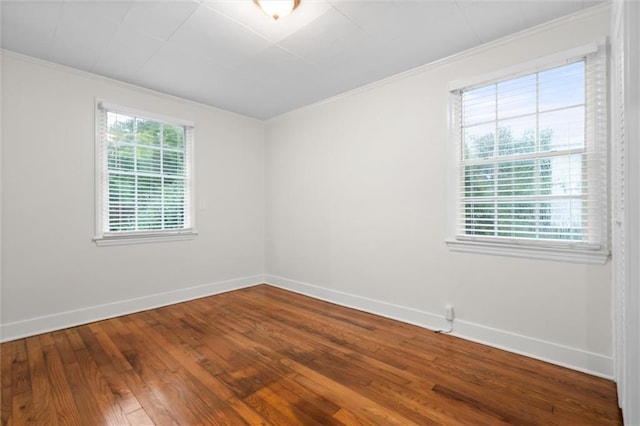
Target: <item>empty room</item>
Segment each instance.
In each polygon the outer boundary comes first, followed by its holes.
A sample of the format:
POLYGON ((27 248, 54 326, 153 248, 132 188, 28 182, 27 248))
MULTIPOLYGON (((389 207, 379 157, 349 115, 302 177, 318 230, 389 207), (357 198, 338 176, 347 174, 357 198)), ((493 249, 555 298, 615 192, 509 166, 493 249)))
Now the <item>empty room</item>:
POLYGON ((0 403, 2 425, 503 425, 640 425, 640 0, 0 0, 0 190, 0 403))

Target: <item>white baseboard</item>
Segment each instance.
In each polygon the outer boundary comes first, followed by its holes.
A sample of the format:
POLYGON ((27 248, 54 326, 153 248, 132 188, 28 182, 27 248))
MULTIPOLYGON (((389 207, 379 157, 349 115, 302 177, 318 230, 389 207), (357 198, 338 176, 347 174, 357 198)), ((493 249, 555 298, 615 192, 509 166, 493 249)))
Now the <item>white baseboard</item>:
POLYGON ((0 325, 0 341, 8 341, 52 331, 137 312, 169 305, 264 283, 265 276, 261 274, 202 285, 110 303, 23 320, 0 325))
MULTIPOLYGON (((8 341, 70 327, 208 296, 251 286, 266 282, 274 286, 338 304, 434 330, 446 328, 447 324, 443 316, 323 287, 271 275, 260 274, 214 283, 208 284, 70 311, 8 323, 0 325, 0 341, 8 341)), ((608 379, 613 379, 613 361, 612 357, 562 345, 462 320, 456 320, 453 335, 466 339, 570 368, 608 379)))
MULTIPOLYGON (((613 379, 613 358, 608 356, 494 328, 463 320, 456 320, 452 335, 462 338, 551 363, 608 379, 613 379)), ((393 304, 319 286, 272 275, 266 275, 265 279, 268 284, 284 289, 303 294, 330 302, 434 330, 447 328, 447 323, 443 316, 424 311, 393 304)))

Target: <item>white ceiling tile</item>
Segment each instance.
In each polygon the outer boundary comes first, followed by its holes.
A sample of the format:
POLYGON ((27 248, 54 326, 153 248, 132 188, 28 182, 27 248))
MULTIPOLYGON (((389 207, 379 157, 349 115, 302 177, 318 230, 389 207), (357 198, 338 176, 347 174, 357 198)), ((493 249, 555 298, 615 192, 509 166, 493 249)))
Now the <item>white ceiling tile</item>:
POLYGON ((395 2, 383 1, 376 3, 374 7, 367 7, 367 4, 361 1, 345 0, 342 1, 330 0, 333 7, 350 20, 361 29, 370 34, 382 34, 386 37, 395 37, 398 31, 402 30, 402 25, 400 25, 402 17, 398 12, 395 2))
POLYGON ((63 5, 63 14, 68 19, 78 21, 89 21, 98 20, 111 22, 117 24, 121 23, 131 7, 133 0, 88 0, 84 1, 64 0, 63 5))
POLYGON ((321 80, 318 73, 308 69, 305 65, 294 65, 285 72, 281 73, 281 79, 271 73, 261 80, 246 80, 243 86, 237 86, 229 100, 227 109, 238 112, 249 109, 253 117, 270 117, 274 108, 280 110, 290 110, 316 102, 329 96, 331 85, 321 80))
POLYGON ((332 62, 326 62, 318 66, 318 71, 329 88, 326 94, 325 98, 334 96, 346 91, 360 87, 406 70, 401 57, 397 55, 397 51, 388 41, 382 40, 374 44, 365 44, 351 55, 345 51, 340 60, 332 62), (372 81, 364 82, 361 77, 363 73, 372 77, 372 81), (380 51, 387 51, 386 55, 380 55, 380 51), (394 50, 392 54, 386 49, 394 50))
POLYGON ((122 24, 129 29, 144 33, 151 36, 165 41, 169 39, 172 35, 198 7, 198 3, 194 1, 167 1, 162 3, 160 8, 158 2, 152 2, 145 0, 136 0, 132 5, 122 24))
MULTIPOLYGON (((455 2, 449 0, 420 2, 412 1, 383 2, 375 7, 369 7, 361 1, 346 0, 342 1, 334 1, 334 6, 368 34, 367 41, 374 41, 379 45, 378 56, 374 61, 387 62, 391 59, 396 60, 403 66, 415 67, 476 45, 480 43, 455 2)), ((357 48, 356 56, 367 45, 357 48)), ((387 69, 393 69, 393 65, 387 69)))
MULTIPOLYGON (((309 91, 311 87, 326 87, 324 76, 318 72, 315 67, 276 46, 273 46, 240 66, 234 71, 234 75, 242 78, 245 82, 261 92, 267 91, 277 93, 281 96, 298 96, 309 91)), ((268 104, 273 101, 270 97, 256 101, 268 104)))
POLYGON ((170 41, 197 54, 205 56, 228 67, 234 67, 247 60, 252 56, 273 45, 255 33, 218 13, 204 6, 200 6, 179 29, 175 32, 170 41))
POLYGON ((291 74, 296 73, 299 68, 303 67, 308 71, 312 71, 311 67, 296 56, 289 52, 275 45, 251 57, 246 61, 234 68, 234 71, 237 75, 258 80, 265 78, 271 78, 278 76, 286 77, 291 74))
POLYGON ((367 7, 361 2, 344 1, 335 4, 342 13, 341 7, 348 6, 348 13, 359 18, 354 20, 365 31, 375 31, 376 25, 384 20, 383 15, 390 17, 403 17, 399 22, 385 23, 389 32, 368 34, 363 37, 352 37, 345 43, 338 43, 341 48, 331 49, 332 58, 323 58, 318 62, 319 68, 331 80, 336 82, 336 87, 352 89, 369 83, 363 82, 360 76, 363 72, 372 77, 383 78, 405 71, 449 55, 452 49, 459 51, 477 45, 478 41, 455 4, 451 2, 403 2, 387 3, 376 13, 372 12, 370 7, 364 15, 357 14, 358 7, 367 7), (354 42, 358 44, 349 45, 354 42))
POLYGON ((277 46, 273 46, 242 64, 234 72, 234 76, 243 80, 244 87, 239 87, 234 96, 234 104, 240 103, 250 107, 252 112, 260 117, 269 117, 269 111, 282 105, 293 105, 302 106, 315 101, 320 93, 327 93, 328 87, 325 80, 316 68, 277 46))
POLYGON ((559 0, 551 2, 545 2, 543 7, 539 2, 533 1, 523 1, 519 3, 519 8, 520 7, 527 27, 534 26, 565 15, 576 12, 582 9, 582 2, 575 0, 559 0))
POLYGON ((104 2, 64 2, 61 14, 51 50, 51 60, 84 70, 91 70, 117 32, 119 24, 132 2, 124 2, 116 4, 104 2))
POLYGON ((127 27, 121 26, 93 68, 93 72, 113 78, 122 80, 126 80, 130 75, 134 75, 163 45, 163 42, 155 38, 131 30, 127 27))
POLYGON ((476 35, 462 12, 456 3, 449 1, 433 1, 435 2, 412 3, 401 3, 396 6, 396 11, 407 18, 401 20, 405 25, 395 32, 396 36, 391 40, 398 50, 397 54, 403 57, 410 56, 416 59, 416 66, 435 60, 478 44, 481 40, 476 35))
POLYGON ((231 70, 223 65, 201 55, 196 54, 172 42, 168 42, 163 45, 142 67, 136 74, 136 80, 143 83, 147 81, 153 84, 153 88, 159 88, 166 87, 170 89, 170 93, 174 94, 193 86, 197 92, 212 81, 224 81, 232 75, 231 70))
POLYGON ((513 33, 518 31, 525 26, 525 20, 519 2, 509 1, 460 1, 459 6, 461 11, 475 35, 479 38, 480 42, 485 43, 513 33), (500 17, 500 24, 496 26, 496 17, 500 17))
POLYGON ((278 45, 303 58, 313 64, 323 63, 327 61, 333 62, 345 51, 356 51, 366 38, 366 34, 351 21, 335 9, 331 9, 327 12, 294 34, 280 41, 278 45))
POLYGON ((62 0, 57 1, 4 1, 0 2, 1 30, 0 36, 3 48, 23 53, 32 56, 44 59, 48 59, 56 28, 62 8, 62 0))

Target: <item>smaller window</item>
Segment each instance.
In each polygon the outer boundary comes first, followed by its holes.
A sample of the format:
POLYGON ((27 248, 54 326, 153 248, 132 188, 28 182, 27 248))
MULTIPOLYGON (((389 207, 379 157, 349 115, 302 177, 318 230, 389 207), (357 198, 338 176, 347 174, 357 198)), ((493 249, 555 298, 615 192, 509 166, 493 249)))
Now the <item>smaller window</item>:
POLYGON ((193 125, 183 120, 160 117, 152 114, 136 111, 98 101, 97 105, 96 170, 97 177, 96 224, 96 235, 95 240, 98 245, 125 244, 169 240, 189 239, 195 236, 192 203, 192 151, 193 125))
POLYGON ((569 260, 604 261, 608 255, 607 188, 606 112, 604 60, 596 52, 569 57, 555 63, 536 66, 480 83, 465 85, 452 90, 454 126, 453 132, 456 156, 455 213, 456 220, 448 244, 456 250, 569 260))

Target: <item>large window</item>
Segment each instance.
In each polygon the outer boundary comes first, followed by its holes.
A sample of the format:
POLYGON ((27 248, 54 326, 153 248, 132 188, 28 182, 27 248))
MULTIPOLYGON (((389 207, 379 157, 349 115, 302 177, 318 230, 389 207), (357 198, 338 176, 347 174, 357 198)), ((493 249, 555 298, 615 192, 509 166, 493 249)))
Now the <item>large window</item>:
POLYGON ((455 88, 453 92, 454 142, 456 146, 456 185, 457 199, 455 212, 454 239, 448 243, 455 248, 476 251, 491 251, 525 256, 561 258, 569 257, 575 260, 602 261, 608 254, 607 191, 606 106, 604 60, 595 51, 541 64, 486 81, 455 88))
POLYGON ((193 214, 191 206, 192 164, 191 158, 193 131, 193 124, 177 119, 165 118, 131 110, 102 102, 98 102, 97 109, 97 230, 95 239, 98 244, 147 242, 161 240, 173 240, 193 237, 193 214))

